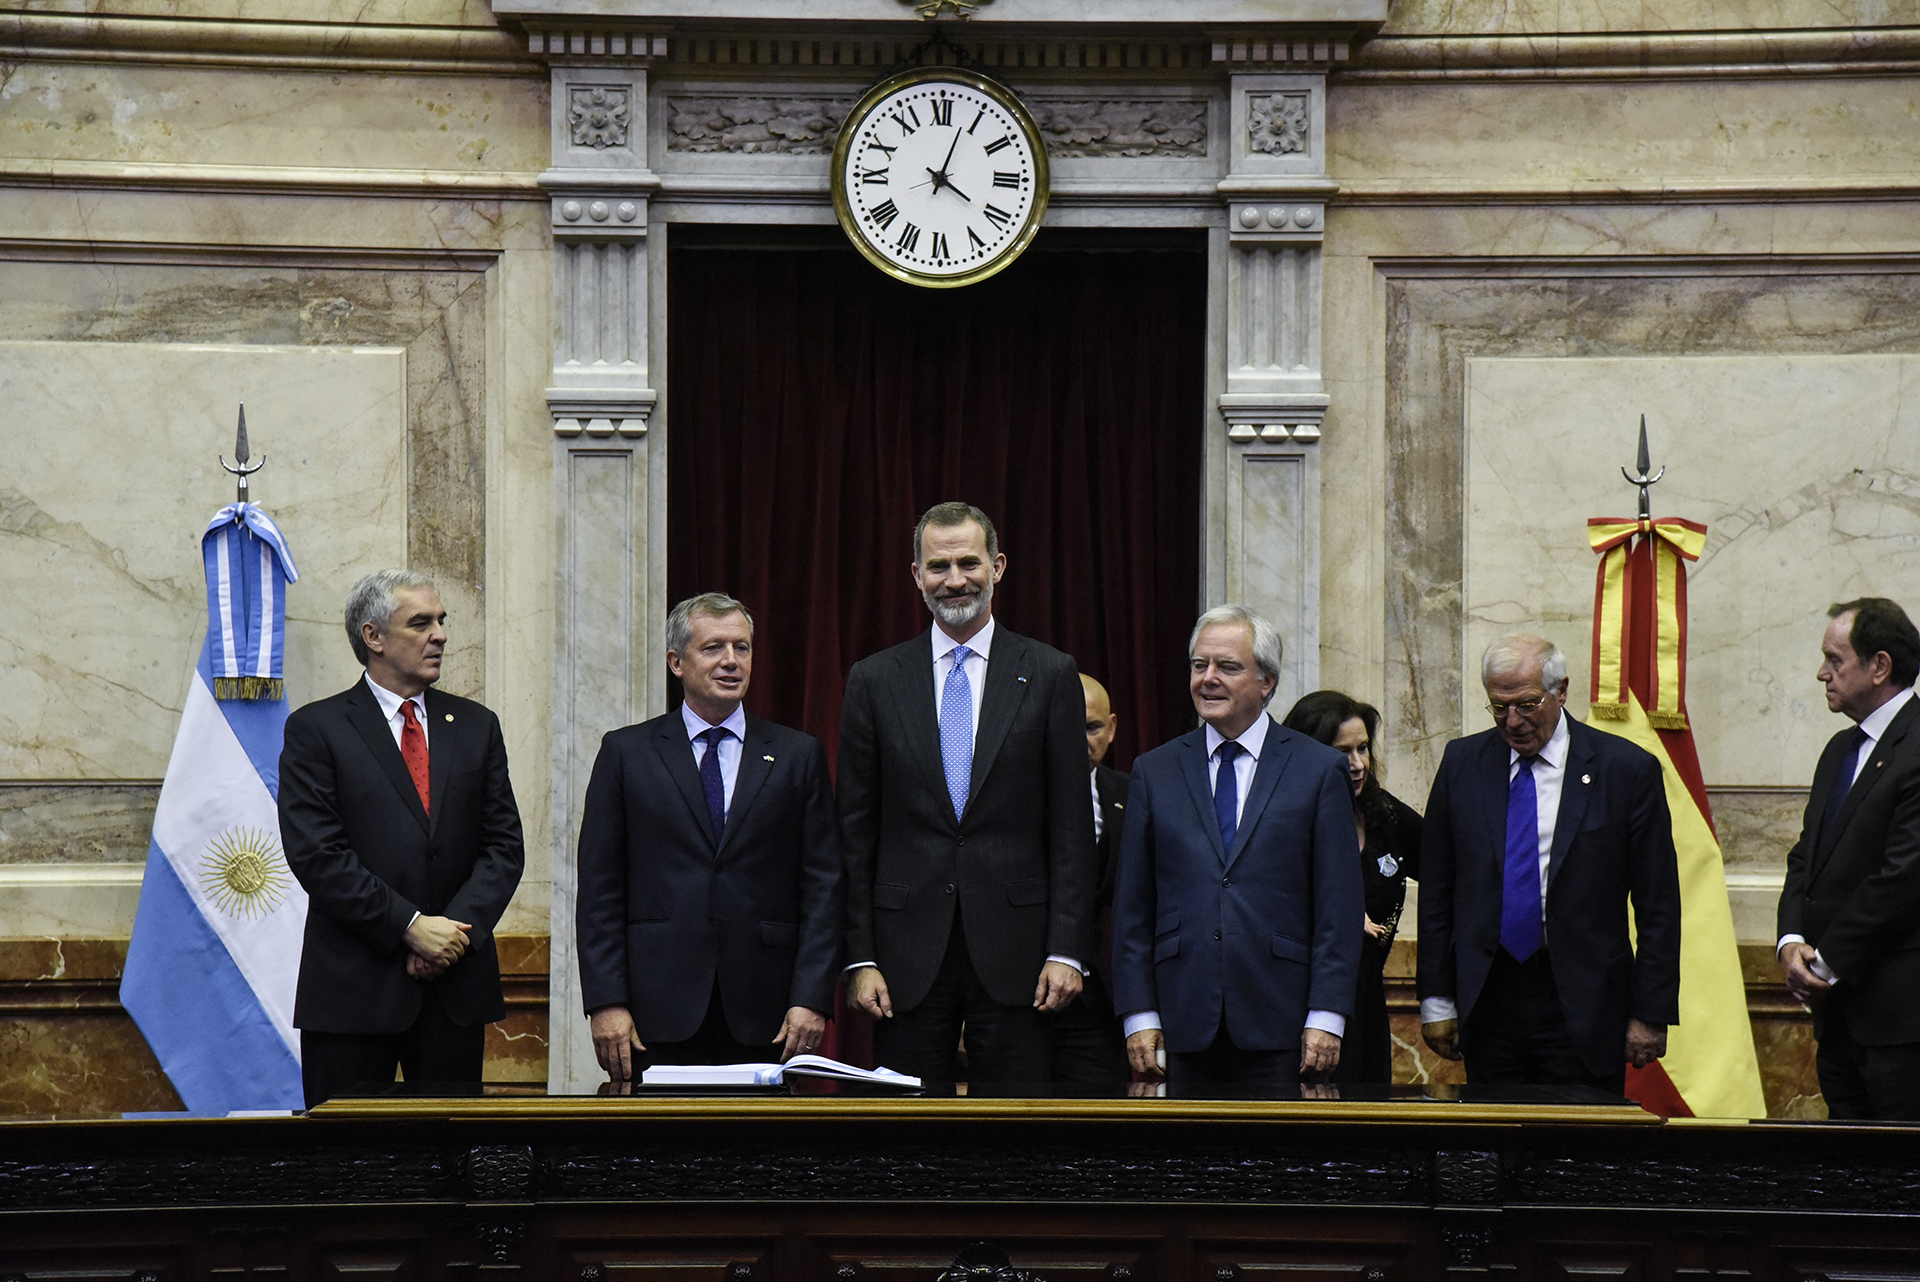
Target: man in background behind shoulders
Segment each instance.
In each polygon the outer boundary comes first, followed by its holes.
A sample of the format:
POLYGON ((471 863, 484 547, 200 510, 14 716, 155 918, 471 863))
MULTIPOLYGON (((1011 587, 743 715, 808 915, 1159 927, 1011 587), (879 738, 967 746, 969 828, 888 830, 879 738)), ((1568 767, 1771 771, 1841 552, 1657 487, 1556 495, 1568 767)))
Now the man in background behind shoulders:
POLYGON ((1094 915, 1099 938, 1080 998, 1054 1017, 1054 1082, 1093 1086, 1119 1086, 1128 1080, 1128 1062, 1120 1022, 1114 1010, 1111 992, 1111 911, 1129 776, 1104 764, 1118 725, 1108 692, 1100 682, 1082 672, 1080 678, 1086 709, 1084 725, 1088 755, 1090 807, 1094 823, 1092 862, 1095 878, 1094 915))
POLYGON ((1832 1118, 1920 1120, 1920 735, 1914 732, 1920 717, 1912 687, 1920 668, 1920 635, 1901 606, 1885 598, 1865 598, 1831 606, 1817 677, 1825 685, 1828 707, 1856 724, 1832 737, 1816 767, 1800 839, 1790 851, 1778 915, 1777 955, 1790 990, 1814 1011, 1819 1082, 1832 1118))

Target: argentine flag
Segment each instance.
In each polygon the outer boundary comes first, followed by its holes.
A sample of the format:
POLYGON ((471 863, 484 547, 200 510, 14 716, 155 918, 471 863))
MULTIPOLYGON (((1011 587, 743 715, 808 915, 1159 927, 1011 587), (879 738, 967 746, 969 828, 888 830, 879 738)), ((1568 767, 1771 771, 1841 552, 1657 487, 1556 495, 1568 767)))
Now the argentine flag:
POLYGON ((162 787, 120 996, 190 1113, 302 1109, 298 1035, 290 1025, 308 900, 283 859, 277 818, 278 762, 288 710, 282 678, 286 586, 299 577, 282 535, 264 510, 242 502, 217 513, 202 539, 208 586, 209 626, 162 787))

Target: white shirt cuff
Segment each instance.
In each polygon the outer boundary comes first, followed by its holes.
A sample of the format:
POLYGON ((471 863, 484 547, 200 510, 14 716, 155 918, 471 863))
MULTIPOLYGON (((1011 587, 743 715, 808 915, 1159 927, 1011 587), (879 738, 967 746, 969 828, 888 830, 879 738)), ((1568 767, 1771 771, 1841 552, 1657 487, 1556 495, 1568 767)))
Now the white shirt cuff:
POLYGON ((1139 1031, 1158 1030, 1162 1027, 1157 1011, 1149 1010, 1127 1015, 1123 1022, 1123 1030, 1125 1037, 1130 1038, 1139 1031))
POLYGON ((849 964, 843 968, 843 974, 849 973, 856 970, 867 967, 877 967, 877 963, 870 961, 862 961, 849 964))
POLYGON ((1781 935, 1775 946, 1776 958, 1788 943, 1806 943, 1805 937, 1795 932, 1781 935))
POLYGON ((1458 1015, 1454 1000, 1449 997, 1428 997, 1420 1000, 1420 1020, 1423 1025, 1457 1019, 1458 1015))
POLYGON ((1817 949, 1808 965, 1809 971, 1818 978, 1830 985, 1840 982, 1838 976, 1825 961, 1817 949))
POLYGON ((1309 1010, 1303 1027, 1325 1032, 1337 1038, 1343 1038, 1346 1016, 1338 1013, 1322 1010, 1309 1010))
POLYGON ((1079 971, 1083 978, 1090 976, 1090 970, 1075 959, 1062 955, 1049 954, 1045 960, 1049 962, 1058 962, 1069 966, 1079 971))

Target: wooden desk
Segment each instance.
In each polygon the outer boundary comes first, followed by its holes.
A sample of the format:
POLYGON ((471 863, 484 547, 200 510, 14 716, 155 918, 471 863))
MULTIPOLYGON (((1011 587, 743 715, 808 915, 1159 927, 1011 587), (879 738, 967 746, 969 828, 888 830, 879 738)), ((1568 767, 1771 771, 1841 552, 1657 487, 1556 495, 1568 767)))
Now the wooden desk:
POLYGON ((1685 1279, 1920 1276, 1920 1131, 1824 1124, 1664 1123, 1633 1108, 1342 1102, 797 1098, 793 1097, 338 1101, 302 1118, 206 1120, 40 1120, 0 1124, 0 1282, 18 1278, 463 1278, 494 1274, 545 1279, 935 1281, 967 1242, 992 1243, 1012 1264, 965 1275, 980 1282, 1011 1277, 1389 1282, 1442 1277, 1685 1279))

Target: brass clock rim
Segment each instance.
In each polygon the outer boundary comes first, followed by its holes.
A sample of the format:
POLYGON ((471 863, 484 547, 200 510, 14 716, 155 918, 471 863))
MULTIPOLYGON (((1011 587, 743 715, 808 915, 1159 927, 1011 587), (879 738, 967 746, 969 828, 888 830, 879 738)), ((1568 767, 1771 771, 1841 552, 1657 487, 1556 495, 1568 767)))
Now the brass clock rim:
POLYGON ((832 154, 829 186, 836 217, 844 233, 865 259, 887 274, 907 283, 928 288, 956 288, 976 283, 999 273, 1022 255, 1037 235, 1050 201, 1050 164, 1047 150, 1036 121, 1011 89, 992 77, 962 69, 942 67, 919 67, 896 73, 870 87, 856 102, 843 120, 832 154), (864 120, 877 102, 903 88, 936 80, 962 85, 989 96, 1007 110, 1033 146, 1036 194, 1027 219, 1020 232, 992 262, 955 276, 935 276, 899 266, 879 253, 860 230, 845 191, 845 160, 859 122, 864 120))

